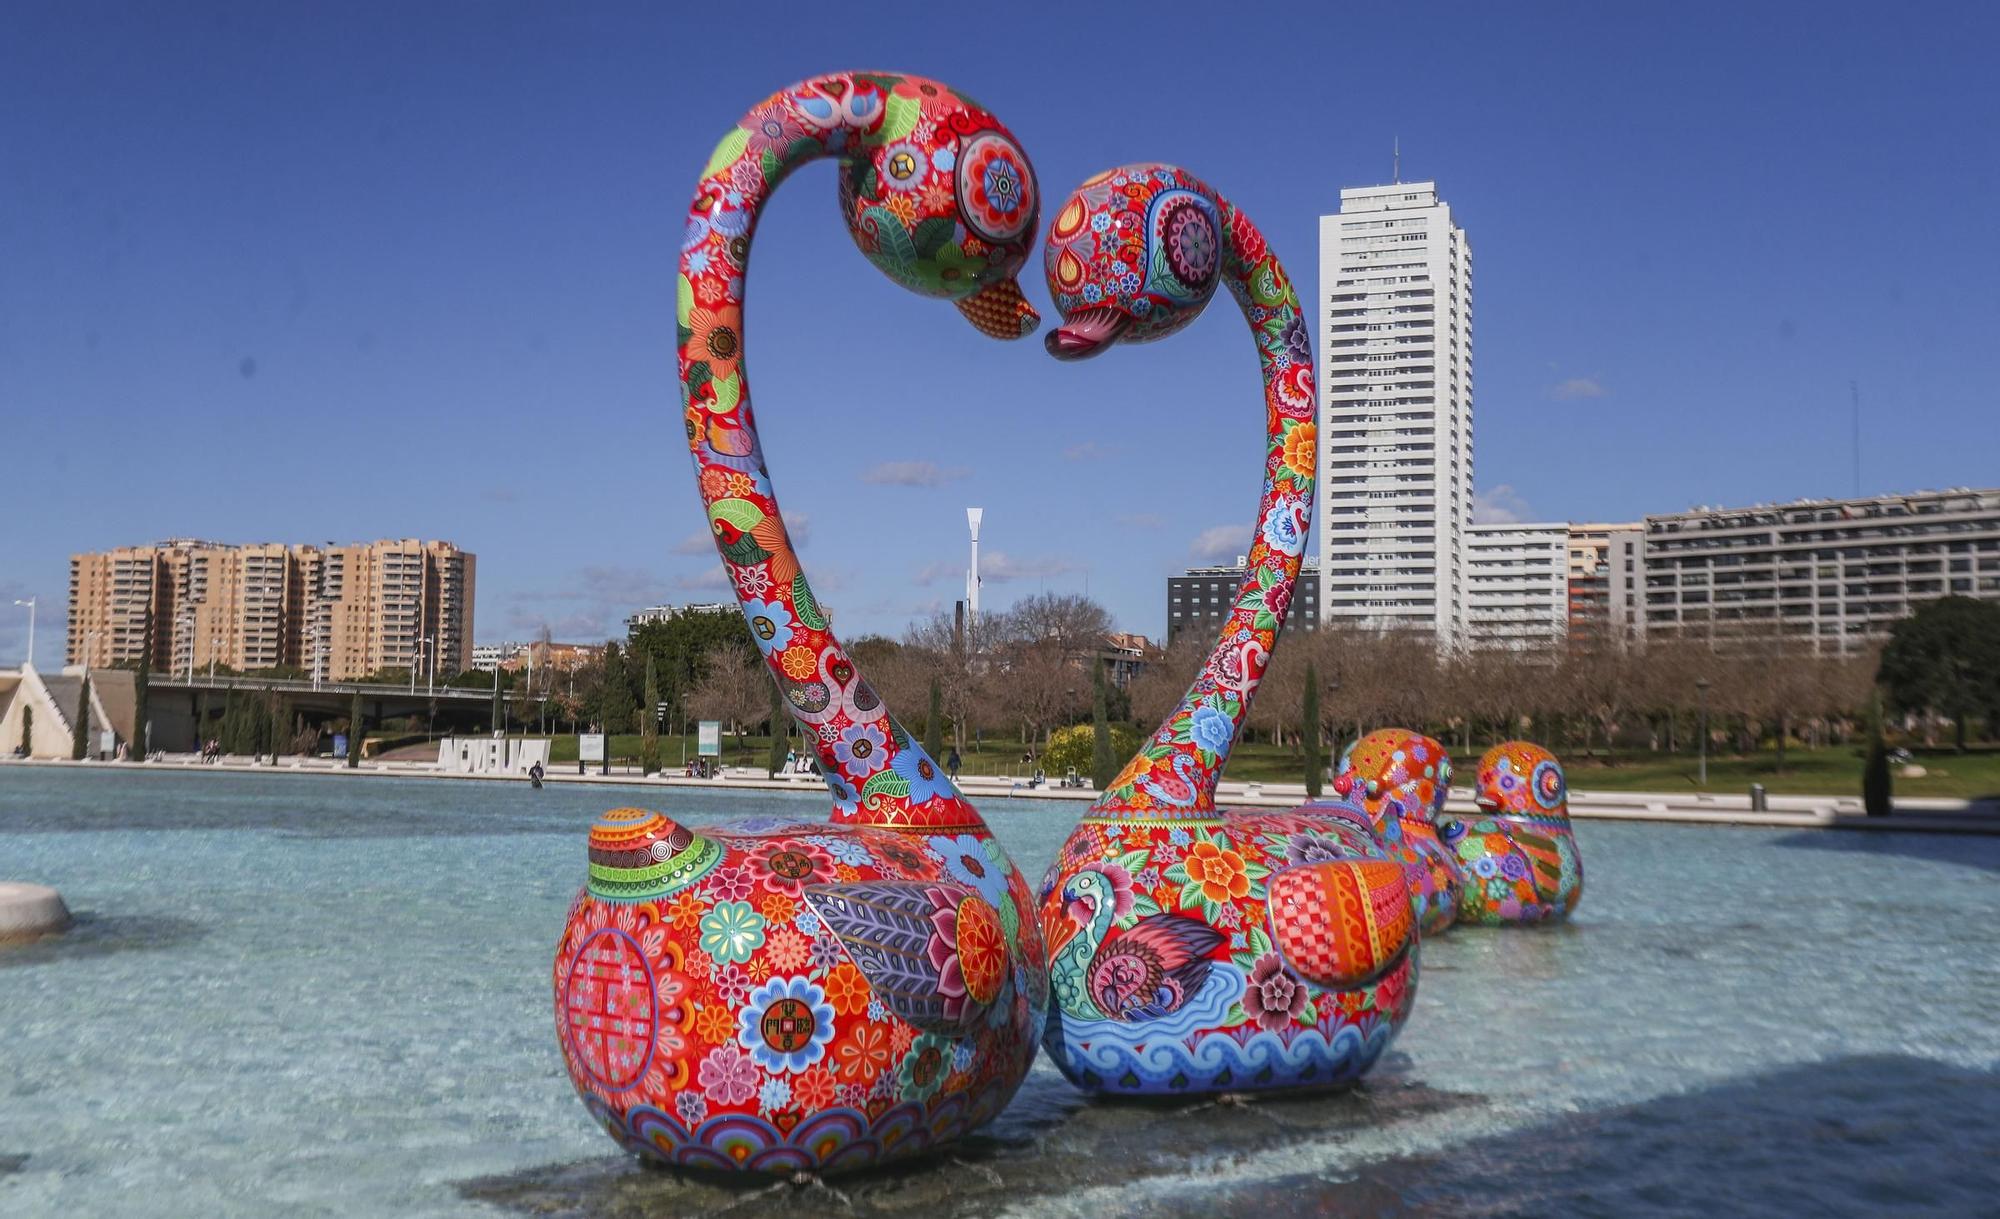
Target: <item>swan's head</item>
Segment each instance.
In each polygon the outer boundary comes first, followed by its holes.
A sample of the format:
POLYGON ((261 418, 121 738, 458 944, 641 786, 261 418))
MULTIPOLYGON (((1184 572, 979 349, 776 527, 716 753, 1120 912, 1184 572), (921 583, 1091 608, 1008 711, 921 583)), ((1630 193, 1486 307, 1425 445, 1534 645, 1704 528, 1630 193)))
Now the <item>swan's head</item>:
POLYGON ((1477 771, 1475 803, 1485 813, 1550 817, 1567 817, 1566 779, 1560 763, 1550 751, 1538 745, 1523 741, 1510 741, 1493 747, 1483 755, 1477 771))
POLYGON ((1057 212, 1045 244, 1044 259, 1049 288, 1064 321, 1044 339, 1048 352, 1060 359, 1082 359, 1096 354, 1115 341, 1149 341, 1172 333, 1192 322, 1213 295, 1223 270, 1225 232, 1217 199, 1205 185, 1180 168, 1162 164, 1138 164, 1100 174, 1075 191, 1057 212))
POLYGON ((1351 745, 1339 763, 1334 784, 1336 791, 1361 802, 1380 827, 1387 818, 1405 818, 1435 822, 1449 793, 1451 770, 1448 752, 1439 741, 1408 729, 1391 728, 1372 731, 1351 745))
POLYGON ((892 280, 919 293, 952 300, 975 327, 994 337, 1013 340, 1032 333, 1041 319, 1022 294, 1016 276, 1031 251, 1039 212, 1039 192, 1030 162, 1013 135, 983 107, 942 84, 922 78, 856 75, 847 107, 869 103, 861 94, 874 90, 883 118, 841 162, 840 190, 843 215, 860 250, 892 280))

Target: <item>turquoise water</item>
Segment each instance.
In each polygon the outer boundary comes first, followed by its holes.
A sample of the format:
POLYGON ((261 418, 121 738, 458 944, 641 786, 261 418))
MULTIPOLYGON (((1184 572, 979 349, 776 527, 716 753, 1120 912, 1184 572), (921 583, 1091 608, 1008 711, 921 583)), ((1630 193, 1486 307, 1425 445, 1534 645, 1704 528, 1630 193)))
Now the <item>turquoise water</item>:
MULTIPOLYGON (((1005 1118, 956 1157, 839 1185, 856 1214, 1219 1214, 1283 1205, 1312 1214, 1996 1213, 2000 1198, 2000 840, 1584 823, 1588 889, 1573 925, 1533 932, 1461 931, 1426 945, 1418 1009, 1382 1070, 1353 1094, 1207 1109, 1086 1103, 1042 1062, 1005 1118)), ((820 802, 795 796, 310 776, 264 776, 0 767, 0 877, 58 885, 81 920, 69 937, 0 950, 0 1215, 690 1214, 738 1202, 731 1214, 849 1212, 823 1190, 763 1196, 641 1168, 617 1153, 577 1104, 556 1051, 546 970, 566 907, 583 874, 585 826, 609 804, 640 801, 692 822, 753 813, 811 814, 820 802)), ((1069 829, 1076 805, 994 800, 985 807, 998 835, 1037 878, 1069 829)))

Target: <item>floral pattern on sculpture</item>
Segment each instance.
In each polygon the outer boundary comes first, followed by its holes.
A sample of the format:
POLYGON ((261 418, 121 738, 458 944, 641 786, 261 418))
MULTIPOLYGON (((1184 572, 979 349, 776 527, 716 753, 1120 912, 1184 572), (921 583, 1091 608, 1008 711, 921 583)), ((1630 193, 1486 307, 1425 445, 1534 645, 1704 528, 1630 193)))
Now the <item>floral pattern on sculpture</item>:
POLYGON ((1066 1077, 1092 1091, 1147 1094, 1320 1087, 1353 1082, 1375 1062, 1408 1015, 1417 963, 1405 884, 1358 812, 1329 806, 1280 815, 1217 813, 1214 789, 1291 606, 1314 495, 1310 338, 1288 280, 1254 223, 1199 180, 1172 165, 1125 166, 1090 179, 1057 210, 1044 252, 1045 271, 1064 323, 1047 340, 1052 355, 1082 359, 1115 343, 1155 340, 1189 325, 1219 285, 1227 284, 1251 326, 1263 371, 1265 440, 1260 511, 1248 533, 1248 571, 1212 652, 1185 698, 1104 791, 1069 838, 1042 885, 1037 913, 1050 946, 1052 1003, 1043 1044, 1066 1077))
MULTIPOLYGON (((696 834, 657 814, 621 809, 592 827, 588 885, 572 908, 553 974, 564 1061, 588 1111, 627 1149, 671 1164, 778 1174, 863 1168, 948 1142, 995 1117, 1029 1069, 1048 998, 1046 961, 1027 883, 941 768, 891 715, 838 641, 786 530, 757 428, 745 363, 743 303, 752 234, 771 192, 798 166, 823 157, 837 160, 840 205, 851 239, 877 268, 913 291, 949 300, 982 334, 1018 339, 1037 322, 1013 277, 1029 252, 1040 201, 1032 169, 1014 137, 987 111, 941 83, 902 74, 858 72, 818 76, 765 98, 726 134, 701 172, 688 213, 675 288, 682 422, 709 528, 760 655, 816 753, 831 797, 831 824, 741 823, 696 834), (974 846, 988 874, 975 886, 947 875, 925 845, 931 835, 974 846)), ((901 323, 884 322, 882 349, 904 341, 901 323)))

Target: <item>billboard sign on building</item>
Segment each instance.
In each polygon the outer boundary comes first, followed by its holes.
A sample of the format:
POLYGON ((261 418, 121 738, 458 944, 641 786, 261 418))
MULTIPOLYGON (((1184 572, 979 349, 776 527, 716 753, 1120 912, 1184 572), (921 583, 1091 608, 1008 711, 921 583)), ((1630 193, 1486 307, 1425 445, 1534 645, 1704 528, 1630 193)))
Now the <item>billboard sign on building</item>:
POLYGON ((698 755, 705 757, 720 757, 720 745, 721 721, 705 720, 698 723, 698 755))

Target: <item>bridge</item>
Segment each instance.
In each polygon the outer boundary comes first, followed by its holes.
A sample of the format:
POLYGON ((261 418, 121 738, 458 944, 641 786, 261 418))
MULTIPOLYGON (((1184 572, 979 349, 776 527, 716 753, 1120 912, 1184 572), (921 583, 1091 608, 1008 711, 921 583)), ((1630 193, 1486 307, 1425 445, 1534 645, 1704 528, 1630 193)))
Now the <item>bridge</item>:
MULTIPOLYGON (((199 748, 197 721, 205 698, 212 732, 214 721, 221 715, 230 693, 261 698, 271 693, 283 698, 287 708, 312 724, 347 718, 356 694, 361 696, 364 722, 371 730, 392 719, 413 715, 427 717, 438 727, 468 731, 489 729, 492 697, 491 689, 415 685, 275 679, 243 676, 154 675, 148 681, 148 718, 152 724, 151 748, 186 753, 199 748)), ((534 703, 516 692, 501 692, 509 717, 518 722, 535 714, 534 703)))

